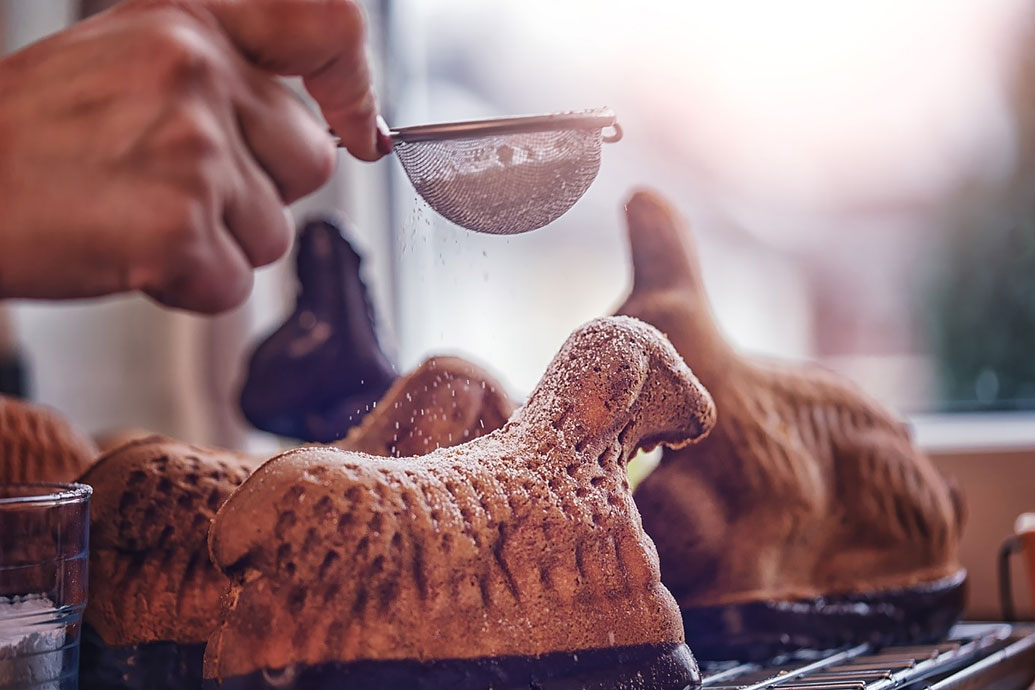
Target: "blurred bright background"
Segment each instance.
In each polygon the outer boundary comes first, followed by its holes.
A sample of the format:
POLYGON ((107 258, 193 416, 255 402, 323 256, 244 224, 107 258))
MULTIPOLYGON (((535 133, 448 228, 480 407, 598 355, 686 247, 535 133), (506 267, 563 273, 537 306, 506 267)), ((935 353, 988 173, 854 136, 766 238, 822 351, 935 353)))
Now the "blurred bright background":
MULTIPOLYGON (((867 390, 916 419, 923 439, 932 443, 982 412, 982 441, 1035 443, 1035 78, 1035 6, 1028 0, 741 0, 707 1, 527 0, 517 4, 469 0, 371 0, 368 5, 385 114, 393 125, 611 106, 625 129, 623 142, 605 146, 599 179, 572 211, 541 231, 514 237, 477 236, 441 220, 418 200, 394 158, 370 166, 344 161, 332 186, 298 206, 296 215, 323 208, 344 208, 355 223, 388 348, 404 370, 432 353, 459 352, 492 368, 518 397, 528 392, 563 339, 574 327, 619 305, 630 283, 621 206, 633 189, 650 186, 670 198, 689 219, 716 312, 729 336, 746 351, 819 361, 854 378, 867 390)), ((139 425, 201 441, 241 444, 245 431, 233 406, 244 353, 291 308, 290 262, 265 270, 249 305, 214 321, 165 313, 138 297, 62 306, 20 305, 13 311, 19 339, 31 358, 37 396, 71 413, 91 429, 139 425)), ((2 0, 7 50, 60 26, 78 14, 76 2, 2 0)))
POLYGON ((1023 0, 873 0, 863 3, 810 0, 707 2, 561 2, 485 3, 468 0, 404 0, 392 3, 393 19, 391 113, 399 123, 610 106, 618 113, 627 137, 606 149, 599 179, 573 211, 542 231, 512 238, 476 237, 449 225, 413 200, 403 178, 394 188, 403 211, 397 223, 399 332, 402 358, 409 365, 430 348, 472 351, 499 368, 518 390, 527 390, 570 328, 619 304, 630 281, 621 208, 631 189, 646 185, 667 194, 690 219, 717 314, 731 338, 746 350, 817 360, 852 376, 873 393, 906 412, 1035 409, 1035 203, 1035 11, 1023 0))

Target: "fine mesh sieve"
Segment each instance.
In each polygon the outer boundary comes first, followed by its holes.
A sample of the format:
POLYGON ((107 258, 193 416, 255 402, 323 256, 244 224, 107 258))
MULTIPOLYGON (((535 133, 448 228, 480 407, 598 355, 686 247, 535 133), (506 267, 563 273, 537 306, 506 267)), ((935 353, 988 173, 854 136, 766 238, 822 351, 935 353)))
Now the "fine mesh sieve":
POLYGON ((506 235, 528 232, 550 223, 571 208, 592 184, 599 170, 602 142, 616 142, 623 136, 613 113, 607 108, 586 111, 427 125, 402 128, 391 132, 395 152, 419 195, 437 212, 457 225, 479 232, 506 235))

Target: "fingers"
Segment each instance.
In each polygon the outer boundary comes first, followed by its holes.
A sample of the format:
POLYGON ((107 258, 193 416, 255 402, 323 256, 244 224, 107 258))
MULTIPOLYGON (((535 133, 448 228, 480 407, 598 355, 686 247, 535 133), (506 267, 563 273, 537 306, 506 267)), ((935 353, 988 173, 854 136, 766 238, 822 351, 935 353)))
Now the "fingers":
POLYGON ((319 104, 327 121, 353 155, 364 160, 376 160, 387 152, 384 140, 377 130, 377 104, 371 83, 371 74, 365 47, 365 25, 361 8, 352 0, 207 0, 206 6, 216 18, 225 32, 243 54, 257 66, 278 74, 303 76, 307 88, 319 104))
POLYGON ((235 164, 237 170, 236 183, 224 203, 224 218, 227 228, 238 244, 251 267, 263 266, 275 261, 286 253, 293 239, 293 229, 279 193, 272 180, 256 163, 243 147, 238 148, 235 164))
POLYGON ((251 292, 253 280, 252 266, 241 248, 221 222, 212 221, 206 234, 206 242, 194 244, 196 250, 187 254, 179 252, 175 261, 170 263, 157 282, 143 285, 141 290, 157 301, 171 307, 209 314, 219 313, 240 305, 251 292))
POLYGON ((383 155, 379 141, 377 100, 371 88, 369 71, 363 50, 363 61, 358 63, 353 62, 356 58, 350 55, 337 57, 315 73, 304 77, 305 86, 321 106, 324 116, 344 147, 355 157, 367 161, 375 161, 383 155))
POLYGON ((276 191, 284 204, 290 203, 321 187, 331 177, 336 161, 335 148, 323 125, 287 87, 264 74, 253 75, 251 92, 238 103, 238 121, 244 141, 257 162, 276 186, 276 191))

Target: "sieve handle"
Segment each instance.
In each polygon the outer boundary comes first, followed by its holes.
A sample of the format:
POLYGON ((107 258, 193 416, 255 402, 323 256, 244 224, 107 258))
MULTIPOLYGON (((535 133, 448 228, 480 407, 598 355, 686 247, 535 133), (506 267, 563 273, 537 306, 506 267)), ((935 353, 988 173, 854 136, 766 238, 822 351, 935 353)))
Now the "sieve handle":
MULTIPOLYGON (((424 125, 400 128, 389 132, 394 142, 403 143, 446 140, 504 134, 573 129, 600 129, 611 128, 610 132, 603 133, 603 141, 610 143, 619 141, 624 134, 613 112, 608 107, 590 110, 545 115, 508 117, 424 125)), ((340 140, 335 136, 336 145, 342 146, 340 140)))
POLYGON ((431 124, 400 128, 390 132, 394 141, 403 143, 454 139, 506 134, 571 129, 602 129, 610 127, 615 131, 605 136, 606 141, 616 141, 621 138, 621 130, 617 123, 614 112, 607 108, 543 115, 495 118, 467 121, 431 124))

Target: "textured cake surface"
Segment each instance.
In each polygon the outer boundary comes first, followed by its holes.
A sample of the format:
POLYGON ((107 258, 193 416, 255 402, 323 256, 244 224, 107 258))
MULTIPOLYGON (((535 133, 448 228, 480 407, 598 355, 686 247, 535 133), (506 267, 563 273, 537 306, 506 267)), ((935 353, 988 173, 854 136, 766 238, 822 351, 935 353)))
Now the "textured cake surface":
POLYGON ((55 411, 6 396, 0 396, 0 483, 41 482, 72 482, 86 470, 96 458, 98 451, 90 438, 81 433, 55 411))
POLYGON ((424 454, 441 447, 449 447, 484 435, 501 427, 513 412, 514 407, 501 385, 480 367, 458 357, 441 356, 430 358, 408 375, 397 380, 359 426, 353 427, 344 439, 334 444, 338 447, 374 455, 400 457, 424 454))
POLYGON ((704 435, 715 421, 712 401, 668 342, 654 328, 632 319, 611 317, 589 323, 570 336, 528 401, 502 429, 461 445, 410 458, 381 458, 334 448, 303 448, 277 456, 252 475, 219 511, 209 536, 213 561, 232 578, 222 621, 206 648, 205 677, 224 678, 297 664, 396 659, 456 659, 517 655, 683 641, 679 609, 660 581, 656 550, 643 530, 629 491, 625 462, 639 448, 660 444, 682 446, 704 435))
MULTIPOLYGON (((213 566, 208 553, 207 530, 218 508, 241 482, 265 460, 221 449, 205 448, 158 436, 140 438, 140 432, 130 430, 125 441, 107 454, 82 480, 94 486, 92 518, 91 588, 86 620, 109 646, 171 641, 186 644, 204 643, 218 621, 219 601, 228 583, 226 576, 213 566)), ((458 357, 435 357, 395 383, 368 418, 336 445, 381 456, 451 445, 499 428, 513 409, 501 386, 480 368, 458 357)))
POLYGON ((636 498, 646 529, 658 546, 665 581, 682 606, 701 606, 759 599, 787 599, 897 587, 935 580, 959 570, 957 551, 963 519, 961 501, 951 486, 912 444, 906 426, 850 382, 816 366, 784 364, 741 356, 725 341, 712 316, 689 233, 675 210, 657 196, 641 191, 627 203, 627 216, 635 275, 633 291, 619 312, 650 322, 665 333, 712 394, 718 409, 718 423, 708 438, 692 449, 665 452, 660 466, 637 488, 636 498))
POLYGON ((183 644, 205 642, 218 614, 218 602, 227 585, 226 577, 212 566, 207 551, 207 531, 219 506, 261 461, 255 458, 225 450, 198 447, 160 436, 151 436, 126 443, 103 457, 81 480, 94 488, 91 510, 90 589, 85 619, 108 645, 119 646, 167 640, 183 644))

